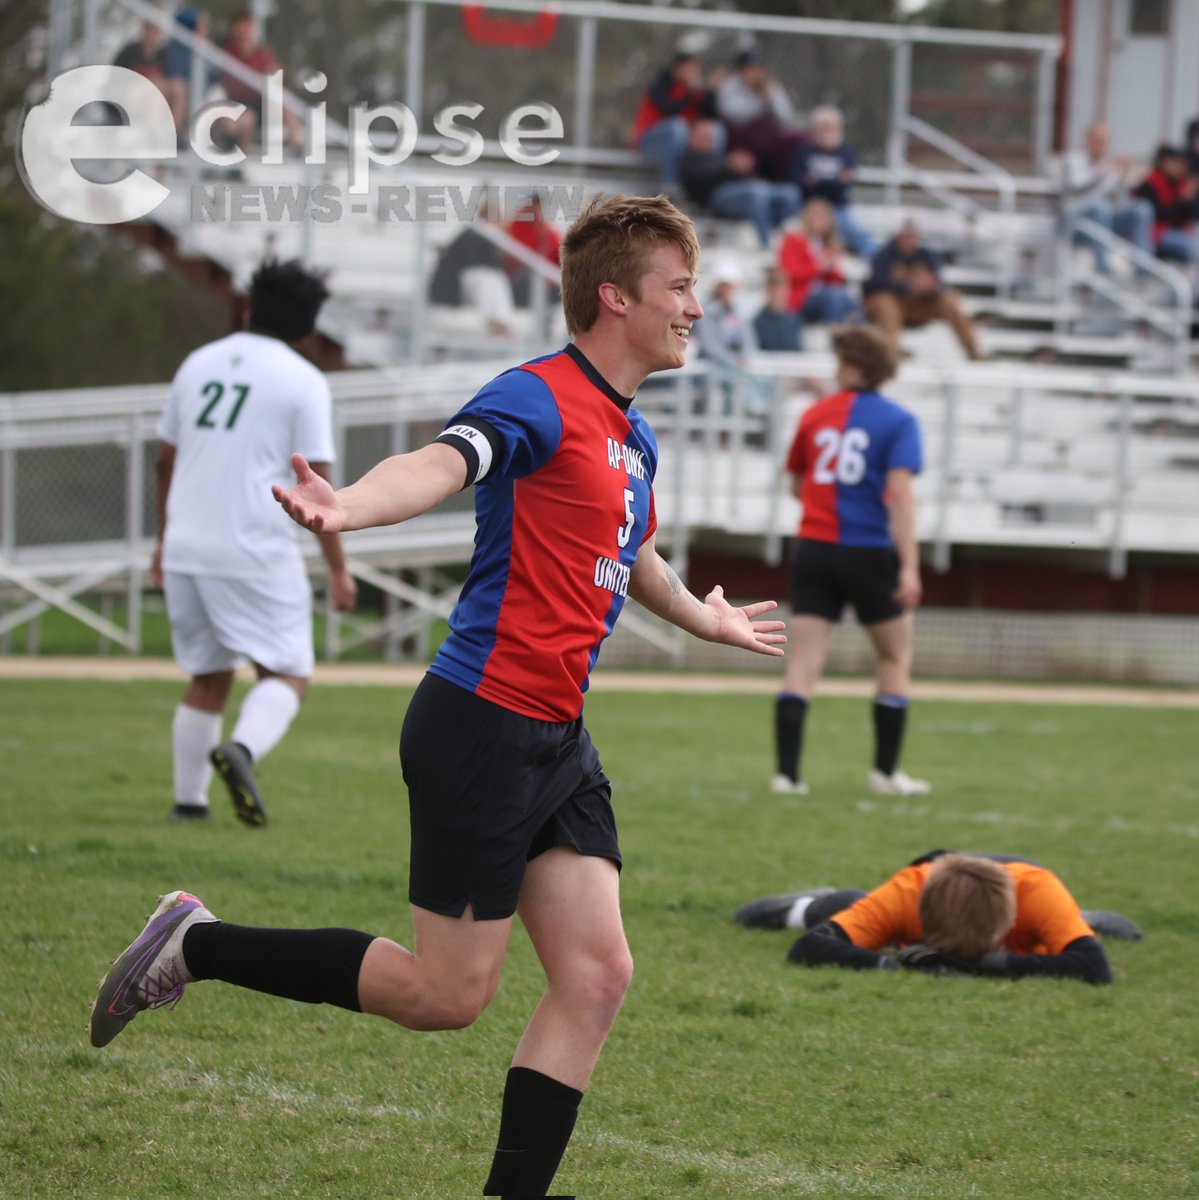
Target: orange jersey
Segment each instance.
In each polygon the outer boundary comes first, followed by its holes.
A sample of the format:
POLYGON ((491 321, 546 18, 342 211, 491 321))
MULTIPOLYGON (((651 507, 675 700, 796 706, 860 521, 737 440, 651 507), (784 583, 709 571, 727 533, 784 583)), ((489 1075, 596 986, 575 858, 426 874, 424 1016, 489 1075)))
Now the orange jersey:
MULTIPOLYGON (((1076 902, 1059 878, 1046 868, 1023 862, 999 864, 1015 881, 1017 909, 1015 923, 1000 943, 1001 950, 1019 954, 1058 954, 1077 938, 1096 936, 1083 918, 1076 902)), ((902 869, 881 886, 832 918, 856 946, 877 951, 890 944, 904 946, 924 941, 919 912, 919 896, 936 860, 902 869)))

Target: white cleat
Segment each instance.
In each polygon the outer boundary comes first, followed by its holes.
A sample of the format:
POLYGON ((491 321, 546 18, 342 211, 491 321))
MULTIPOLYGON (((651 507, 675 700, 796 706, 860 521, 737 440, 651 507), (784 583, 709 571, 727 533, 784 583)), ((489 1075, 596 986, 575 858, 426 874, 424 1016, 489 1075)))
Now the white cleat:
POLYGON ((883 795, 902 796, 925 795, 930 793, 932 789, 928 781, 913 778, 900 770, 896 770, 889 776, 874 768, 869 774, 868 781, 870 789, 874 794, 883 795))
POLYGON ((770 785, 771 793, 785 795, 806 795, 810 792, 806 782, 793 780, 785 774, 779 773, 774 776, 770 785))
POLYGON ((114 962, 100 984, 90 1018, 90 1039, 93 1046, 102 1048, 112 1041, 139 1012, 168 1005, 173 1009, 181 998, 186 984, 194 981, 183 960, 182 945, 184 934, 196 923, 218 921, 198 898, 186 892, 176 891, 159 897, 159 903, 139 936, 114 962))

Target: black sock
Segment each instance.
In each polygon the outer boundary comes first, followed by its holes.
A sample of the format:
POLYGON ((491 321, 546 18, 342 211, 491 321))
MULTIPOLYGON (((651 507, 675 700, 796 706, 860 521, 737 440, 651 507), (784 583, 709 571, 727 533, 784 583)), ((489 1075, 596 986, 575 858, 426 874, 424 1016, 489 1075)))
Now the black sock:
POLYGON ((887 776, 891 775, 898 765, 905 727, 908 701, 906 697, 880 693, 874 698, 873 715, 875 734, 875 768, 887 776))
POLYGON ((358 978, 362 962, 374 935, 347 929, 296 930, 247 927, 219 921, 194 924, 183 938, 183 957, 188 970, 197 980, 215 979, 270 994, 309 1003, 328 1003, 353 1011, 362 1011, 358 999, 358 978))
POLYGON ((497 1147, 489 1176, 482 1195, 517 1198, 546 1196, 573 1130, 583 1093, 534 1070, 512 1066, 506 1079, 497 1147))
POLYGON ((776 697, 775 716, 777 771, 794 782, 799 780, 799 766, 803 743, 804 726, 808 703, 806 698, 790 693, 782 692, 776 697))

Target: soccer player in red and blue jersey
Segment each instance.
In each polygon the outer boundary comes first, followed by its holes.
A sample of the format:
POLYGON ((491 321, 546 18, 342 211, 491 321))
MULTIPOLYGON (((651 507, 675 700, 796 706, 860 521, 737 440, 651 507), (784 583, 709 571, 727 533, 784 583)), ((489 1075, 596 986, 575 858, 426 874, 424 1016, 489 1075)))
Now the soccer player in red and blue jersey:
POLYGON ((412 836, 409 885, 415 949, 354 930, 257 929, 219 921, 188 892, 165 896, 143 932, 109 971, 92 1012, 91 1042, 106 1045, 138 1011, 176 999, 191 980, 216 979, 285 997, 370 1012, 419 1031, 471 1025, 494 995, 517 911, 547 976, 547 989, 518 1046, 505 1085, 497 1150, 484 1195, 545 1196, 574 1127, 579 1104, 633 970, 619 906, 620 853, 609 784, 581 717, 588 675, 628 596, 699 638, 781 656, 783 622, 754 620, 776 606, 771 601, 735 609, 717 587, 701 602, 656 552, 652 483, 658 455, 653 434, 632 403, 636 388, 653 372, 683 366, 692 325, 703 315, 695 290, 699 249, 691 221, 665 199, 619 196, 594 202, 569 231, 562 246, 562 296, 572 345, 505 373, 483 388, 426 448, 382 462, 355 484, 336 492, 296 456, 297 486, 274 494, 297 523, 322 533, 399 523, 473 484, 477 519, 476 551, 447 638, 410 704, 401 736, 401 762, 409 793, 412 836))
POLYGON ((810 699, 824 666, 831 631, 848 601, 868 634, 878 659, 874 702, 875 758, 867 783, 878 794, 924 794, 931 788, 899 769, 911 674, 913 612, 921 597, 914 477, 923 466, 920 432, 915 416, 878 393, 877 388, 895 373, 895 353, 882 336, 870 327, 847 327, 834 334, 839 392, 815 402, 803 415, 785 464, 803 511, 791 564, 791 623, 783 687, 775 702, 777 769, 771 789, 779 793, 807 794, 800 772, 804 727, 810 699))

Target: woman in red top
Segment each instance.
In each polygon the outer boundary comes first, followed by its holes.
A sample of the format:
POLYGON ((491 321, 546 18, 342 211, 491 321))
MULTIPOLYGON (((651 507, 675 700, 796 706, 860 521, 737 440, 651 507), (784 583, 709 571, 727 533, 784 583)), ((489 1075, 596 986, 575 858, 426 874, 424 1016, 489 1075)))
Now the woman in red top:
POLYGON ((858 306, 847 290, 845 278, 840 269, 840 247, 834 210, 826 200, 815 198, 807 201, 797 224, 786 232, 780 244, 778 266, 791 280, 790 309, 799 312, 805 322, 839 323, 847 319, 858 306))

